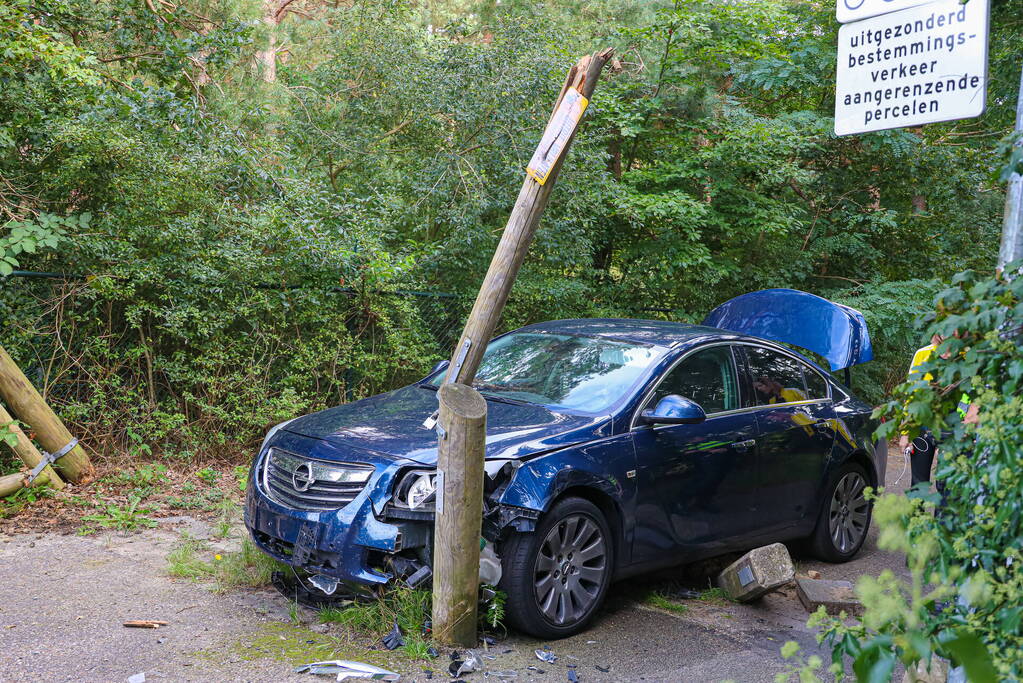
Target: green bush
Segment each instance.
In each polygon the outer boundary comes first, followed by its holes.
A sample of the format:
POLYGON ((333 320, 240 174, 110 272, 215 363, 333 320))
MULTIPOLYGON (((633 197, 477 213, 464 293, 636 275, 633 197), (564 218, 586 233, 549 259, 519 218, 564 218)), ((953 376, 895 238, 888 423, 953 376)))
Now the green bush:
MULTIPOLYGON (((903 428, 912 434, 925 427, 942 436, 936 479, 944 488, 944 498, 921 485, 905 496, 883 495, 876 507, 881 548, 906 553, 912 578, 908 586, 887 571, 877 578, 864 577, 857 586, 866 611, 859 624, 849 628, 838 620, 819 619, 833 647, 836 664, 848 656, 859 680, 885 680, 899 659, 908 667, 940 655, 964 667, 969 681, 1023 680, 1023 428, 1023 277, 986 277, 965 271, 937 296, 928 331, 948 337, 917 375, 895 388, 894 398, 877 411, 890 419, 877 430, 887 439, 903 428), (979 424, 965 423, 956 408, 964 391, 979 408, 979 424), (933 374, 933 382, 922 379, 925 373, 933 374)), ((1007 267, 1005 273, 1019 273, 1023 262, 1007 267)))

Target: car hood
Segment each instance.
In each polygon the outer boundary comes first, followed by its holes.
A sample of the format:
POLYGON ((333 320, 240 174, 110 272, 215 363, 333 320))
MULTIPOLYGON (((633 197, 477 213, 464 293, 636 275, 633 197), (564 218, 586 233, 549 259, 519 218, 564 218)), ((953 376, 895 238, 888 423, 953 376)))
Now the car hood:
MULTIPOLYGON (((285 431, 326 441, 338 447, 342 452, 349 449, 365 450, 411 460, 426 465, 434 465, 437 461, 437 432, 423 427, 423 421, 438 409, 437 393, 417 384, 397 390, 294 419, 284 427, 285 431)), ((511 404, 488 399, 486 459, 521 458, 558 448, 609 435, 610 417, 573 415, 555 412, 543 406, 532 404, 511 404)))

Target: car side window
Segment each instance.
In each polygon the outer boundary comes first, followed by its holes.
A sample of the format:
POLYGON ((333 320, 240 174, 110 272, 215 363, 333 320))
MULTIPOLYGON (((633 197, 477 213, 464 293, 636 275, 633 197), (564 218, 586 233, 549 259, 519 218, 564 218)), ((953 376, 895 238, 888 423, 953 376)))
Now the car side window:
POLYGON ((820 374, 808 367, 803 366, 803 372, 807 390, 807 397, 812 400, 817 399, 824 399, 828 398, 828 390, 826 382, 820 374))
POLYGON ((658 386, 645 408, 653 408, 661 398, 673 393, 692 400, 699 404, 707 414, 739 409, 738 384, 730 347, 722 345, 696 352, 676 365, 658 386))
POLYGON ((758 405, 766 405, 804 401, 808 399, 808 393, 804 381, 801 363, 790 357, 762 347, 748 346, 746 349, 747 361, 754 391, 754 397, 758 405))

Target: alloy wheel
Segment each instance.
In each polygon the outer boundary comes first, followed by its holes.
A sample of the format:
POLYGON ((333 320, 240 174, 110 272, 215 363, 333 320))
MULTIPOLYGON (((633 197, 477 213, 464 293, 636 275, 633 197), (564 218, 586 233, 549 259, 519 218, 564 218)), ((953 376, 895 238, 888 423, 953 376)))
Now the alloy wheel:
POLYGON ((858 546, 866 533, 869 516, 869 505, 864 493, 867 483, 859 472, 848 472, 839 481, 834 491, 830 505, 829 516, 829 528, 830 536, 836 550, 844 554, 850 552, 858 546))
POLYGON ((585 514, 572 514, 551 528, 539 549, 534 568, 534 595, 540 612, 551 622, 558 625, 572 624, 586 617, 598 599, 608 570, 608 557, 606 541, 598 524, 585 514))

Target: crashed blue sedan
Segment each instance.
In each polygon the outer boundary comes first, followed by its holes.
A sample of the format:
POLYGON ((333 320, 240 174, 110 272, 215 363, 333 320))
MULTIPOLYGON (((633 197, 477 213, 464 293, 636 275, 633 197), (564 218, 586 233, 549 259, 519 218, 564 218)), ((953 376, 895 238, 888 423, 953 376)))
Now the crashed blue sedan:
MULTIPOLYGON (((871 359, 870 343, 862 316, 853 310, 795 290, 766 290, 728 301, 707 318, 714 327, 645 320, 609 319, 564 320, 530 325, 492 340, 473 384, 488 402, 481 582, 496 585, 507 594, 506 617, 518 629, 542 638, 560 638, 580 631, 601 605, 612 581, 656 569, 778 541, 805 539, 815 555, 832 563, 852 559, 865 540, 872 512, 864 490, 879 483, 884 472, 884 448, 872 442, 871 408, 816 363, 779 342, 812 350, 837 370, 871 359)), ((421 381, 401 389, 291 420, 270 430, 253 463, 244 520, 256 544, 266 553, 305 572, 313 584, 330 593, 339 584, 417 583, 431 574, 438 435, 429 427, 446 362, 421 381)))

